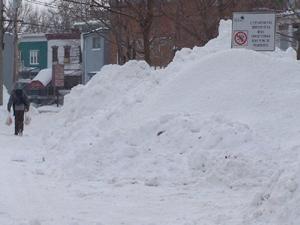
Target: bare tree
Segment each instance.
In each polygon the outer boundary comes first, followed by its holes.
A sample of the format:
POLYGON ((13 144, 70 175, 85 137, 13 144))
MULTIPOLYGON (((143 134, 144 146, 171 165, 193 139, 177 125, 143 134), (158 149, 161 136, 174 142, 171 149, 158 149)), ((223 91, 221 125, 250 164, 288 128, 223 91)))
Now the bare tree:
POLYGON ((138 0, 134 1, 130 0, 108 0, 105 2, 99 2, 93 1, 93 12, 94 18, 98 19, 108 27, 109 27, 114 37, 118 52, 118 60, 121 64, 131 59, 135 59, 138 55, 151 65, 152 64, 151 51, 151 44, 154 39, 152 32, 154 17, 159 16, 154 12, 157 7, 157 0, 138 0))
POLYGON ((76 21, 85 21, 88 25, 89 20, 96 20, 98 21, 109 29, 112 35, 110 37, 110 42, 115 44, 118 54, 118 62, 122 64, 131 59, 135 59, 138 55, 150 64, 151 64, 151 45, 154 39, 151 33, 154 16, 155 2, 160 2, 157 0, 105 0, 101 1, 77 0, 76 1, 70 0, 60 0, 57 12, 61 19, 61 23, 69 23, 63 25, 67 30, 70 27, 69 20, 76 21), (67 14, 67 18, 64 18, 67 14))
POLYGON ((175 44, 176 48, 188 47, 192 47, 196 45, 204 45, 218 34, 218 26, 220 19, 227 19, 232 17, 232 12, 235 11, 268 10, 282 9, 284 4, 284 3, 278 0, 255 0, 251 1, 245 0, 176 0, 171 4, 164 4, 163 13, 176 24, 175 35, 175 44))
POLYGON ((296 29, 292 34, 288 34, 280 32, 277 32, 277 34, 281 35, 281 36, 289 39, 296 43, 296 50, 297 56, 296 54, 297 60, 300 60, 300 16, 299 11, 300 5, 298 0, 292 2, 290 1, 287 2, 288 9, 290 10, 290 13, 283 17, 288 20, 289 25, 294 27, 296 29))
POLYGON ((14 8, 13 4, 10 1, 7 7, 6 13, 7 21, 7 30, 11 32, 14 28, 14 22, 16 21, 18 25, 17 28, 18 33, 25 32, 37 33, 42 32, 47 32, 53 30, 55 26, 54 26, 51 16, 48 9, 43 9, 38 7, 34 7, 30 3, 26 2, 17 6, 17 8, 14 8), (17 16, 15 16, 15 10, 17 11, 17 16))
POLYGON ((56 1, 55 2, 57 7, 55 9, 49 8, 49 13, 54 26, 58 30, 63 30, 67 32, 71 31, 73 26, 74 21, 86 21, 91 19, 91 0, 58 0, 56 1))
POLYGON ((88 21, 92 19, 98 21, 109 29, 111 34, 108 39, 117 48, 118 62, 121 64, 131 59, 143 59, 151 65, 157 65, 156 59, 158 54, 161 56, 160 48, 163 42, 170 53, 173 48, 192 47, 196 45, 203 45, 217 35, 219 22, 221 18, 230 18, 233 10, 250 10, 254 8, 275 7, 279 0, 254 0, 252 1, 244 0, 174 0, 170 1, 164 0, 57 0, 58 8, 53 15, 53 21, 57 21, 58 26, 66 30, 71 29, 71 21, 85 21, 88 26, 88 21))

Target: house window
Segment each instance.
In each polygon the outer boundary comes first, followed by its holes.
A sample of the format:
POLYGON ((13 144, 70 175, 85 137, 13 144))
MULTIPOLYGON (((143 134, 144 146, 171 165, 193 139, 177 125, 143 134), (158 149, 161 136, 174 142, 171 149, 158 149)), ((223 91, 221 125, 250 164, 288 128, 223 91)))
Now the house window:
POLYGON ((52 62, 54 63, 58 63, 58 46, 52 46, 52 62))
POLYGON ((82 55, 81 48, 82 47, 78 46, 79 54, 79 63, 82 63, 82 55))
POLYGON ((25 64, 24 59, 21 57, 23 56, 21 50, 19 53, 19 60, 21 68, 23 68, 25 64))
POLYGON ((30 53, 30 64, 33 65, 38 65, 39 63, 39 50, 31 50, 30 53))
POLYGON ((64 46, 64 63, 66 64, 70 64, 70 54, 71 46, 64 46))
POLYGON ((101 38, 99 37, 93 37, 92 40, 92 48, 95 49, 100 49, 101 47, 101 38))

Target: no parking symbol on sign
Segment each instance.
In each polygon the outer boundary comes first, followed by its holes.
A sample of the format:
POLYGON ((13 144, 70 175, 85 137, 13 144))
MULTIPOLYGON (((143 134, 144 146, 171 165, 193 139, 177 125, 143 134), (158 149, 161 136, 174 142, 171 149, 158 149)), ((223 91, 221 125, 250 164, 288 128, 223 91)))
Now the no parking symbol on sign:
POLYGON ((247 46, 248 42, 248 32, 246 31, 235 31, 234 36, 234 45, 237 46, 247 46))

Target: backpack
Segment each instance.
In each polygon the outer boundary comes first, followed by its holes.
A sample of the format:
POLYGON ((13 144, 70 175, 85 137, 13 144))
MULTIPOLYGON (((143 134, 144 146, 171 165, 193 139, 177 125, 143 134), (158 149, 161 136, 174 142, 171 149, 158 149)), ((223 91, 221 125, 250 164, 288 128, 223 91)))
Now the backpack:
POLYGON ((24 105, 25 103, 23 95, 23 90, 21 89, 17 89, 15 92, 15 99, 14 104, 17 105, 24 105))

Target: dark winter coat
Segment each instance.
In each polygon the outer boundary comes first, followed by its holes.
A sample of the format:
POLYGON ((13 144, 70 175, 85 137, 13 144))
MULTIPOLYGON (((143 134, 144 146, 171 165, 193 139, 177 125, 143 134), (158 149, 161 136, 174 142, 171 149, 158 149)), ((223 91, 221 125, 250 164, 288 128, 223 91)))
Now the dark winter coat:
POLYGON ((12 105, 13 107, 14 113, 15 115, 15 111, 28 111, 29 109, 30 103, 27 96, 26 95, 23 91, 22 89, 15 89, 17 90, 13 90, 9 99, 9 101, 7 105, 7 109, 10 113, 11 107, 12 105))

